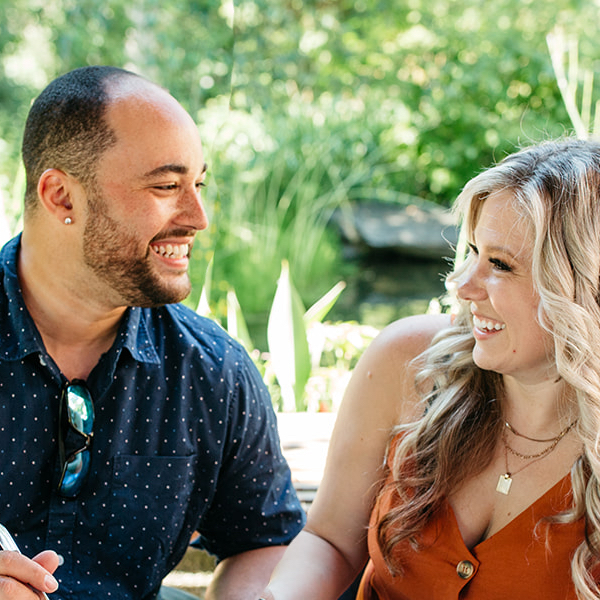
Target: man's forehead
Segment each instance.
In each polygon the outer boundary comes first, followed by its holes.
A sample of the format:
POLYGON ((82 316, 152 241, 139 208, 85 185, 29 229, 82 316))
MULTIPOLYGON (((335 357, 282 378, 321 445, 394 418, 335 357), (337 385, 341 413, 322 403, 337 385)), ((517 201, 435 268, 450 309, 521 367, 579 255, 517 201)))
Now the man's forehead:
POLYGON ((163 89, 142 81, 127 89, 121 88, 118 95, 114 96, 108 107, 106 115, 107 124, 114 134, 115 142, 110 151, 104 154, 103 161, 111 164, 134 165, 138 175, 142 177, 150 177, 153 171, 155 176, 185 172, 197 177, 204 164, 203 150, 197 126, 191 117, 179 103, 163 89))
POLYGON ((156 135, 167 135, 171 137, 182 134, 199 142, 200 138, 197 126, 190 115, 168 92, 155 86, 145 88, 138 87, 126 92, 122 91, 111 100, 108 106, 106 115, 107 123, 113 130, 117 139, 131 141, 142 140, 146 143, 156 142, 156 135))

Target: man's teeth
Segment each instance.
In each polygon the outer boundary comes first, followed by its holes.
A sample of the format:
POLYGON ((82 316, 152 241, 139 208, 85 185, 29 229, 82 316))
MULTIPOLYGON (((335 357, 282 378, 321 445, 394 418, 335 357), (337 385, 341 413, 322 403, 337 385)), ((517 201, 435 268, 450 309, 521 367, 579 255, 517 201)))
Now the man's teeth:
POLYGON ((156 253, 162 256, 169 258, 179 258, 187 256, 189 251, 189 244, 181 244, 177 245, 168 244, 164 245, 153 245, 152 250, 156 253))
POLYGON ((495 323, 488 321, 482 320, 474 316, 473 318, 473 322, 476 327, 482 330, 493 330, 497 331, 505 329, 506 325, 505 324, 495 323))

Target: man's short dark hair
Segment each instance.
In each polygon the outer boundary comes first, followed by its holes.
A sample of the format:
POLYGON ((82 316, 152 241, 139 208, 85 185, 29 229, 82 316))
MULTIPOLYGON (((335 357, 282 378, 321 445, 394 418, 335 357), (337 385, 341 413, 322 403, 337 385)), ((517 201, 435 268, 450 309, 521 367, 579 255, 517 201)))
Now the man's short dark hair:
POLYGON ((37 204, 37 184, 42 173, 49 168, 60 169, 74 176, 84 185, 91 185, 94 180, 96 162, 104 151, 117 141, 115 135, 106 122, 105 115, 110 99, 107 82, 127 77, 138 77, 134 74, 121 68, 107 66, 90 66, 76 69, 59 77, 49 84, 33 103, 26 121, 22 146, 22 155, 26 173, 25 211, 31 211, 37 204))

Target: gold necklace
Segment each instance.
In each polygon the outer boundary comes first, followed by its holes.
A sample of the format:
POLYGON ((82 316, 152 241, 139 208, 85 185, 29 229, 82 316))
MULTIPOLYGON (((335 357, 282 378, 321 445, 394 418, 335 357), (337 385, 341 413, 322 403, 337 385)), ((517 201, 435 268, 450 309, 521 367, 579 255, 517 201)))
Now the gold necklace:
POLYGON ((556 437, 545 440, 530 438, 516 432, 506 420, 505 427, 502 432, 502 439, 505 450, 505 462, 506 472, 500 475, 496 489, 500 493, 508 496, 512 483, 512 477, 526 468, 550 454, 556 447, 562 438, 576 425, 577 418, 572 423, 560 432, 556 437), (506 438, 506 429, 508 429, 516 435, 535 442, 550 442, 550 445, 540 452, 535 454, 522 454, 510 447, 506 438), (523 460, 534 459, 516 471, 510 472, 508 462, 508 452, 523 460))
POLYGON ((541 443, 546 443, 553 442, 560 439, 569 432, 576 423, 578 419, 576 418, 573 422, 562 431, 555 437, 546 439, 533 438, 520 433, 515 430, 508 421, 505 421, 505 427, 515 435, 522 438, 526 439, 530 441, 541 443))

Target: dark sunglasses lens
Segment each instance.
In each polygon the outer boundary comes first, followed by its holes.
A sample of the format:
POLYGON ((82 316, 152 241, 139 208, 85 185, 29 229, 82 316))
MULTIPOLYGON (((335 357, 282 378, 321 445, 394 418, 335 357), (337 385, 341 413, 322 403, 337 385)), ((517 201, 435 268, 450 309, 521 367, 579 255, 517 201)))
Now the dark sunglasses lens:
POLYGON ((89 468, 90 460, 90 454, 87 449, 70 456, 64 466, 63 475, 60 486, 60 490, 63 495, 70 497, 76 496, 80 491, 85 480, 85 476, 89 468))
POLYGON ((61 405, 61 410, 66 407, 66 419, 61 427, 60 438, 60 451, 63 462, 62 475, 59 486, 59 490, 62 495, 68 497, 74 497, 78 495, 86 479, 90 466, 90 446, 93 433, 94 417, 94 405, 90 394, 86 386, 82 383, 73 382, 65 388, 61 405))
POLYGON ((66 396, 69 422, 78 432, 88 435, 92 433, 94 418, 94 409, 91 397, 87 389, 81 385, 71 384, 66 389, 66 396))

